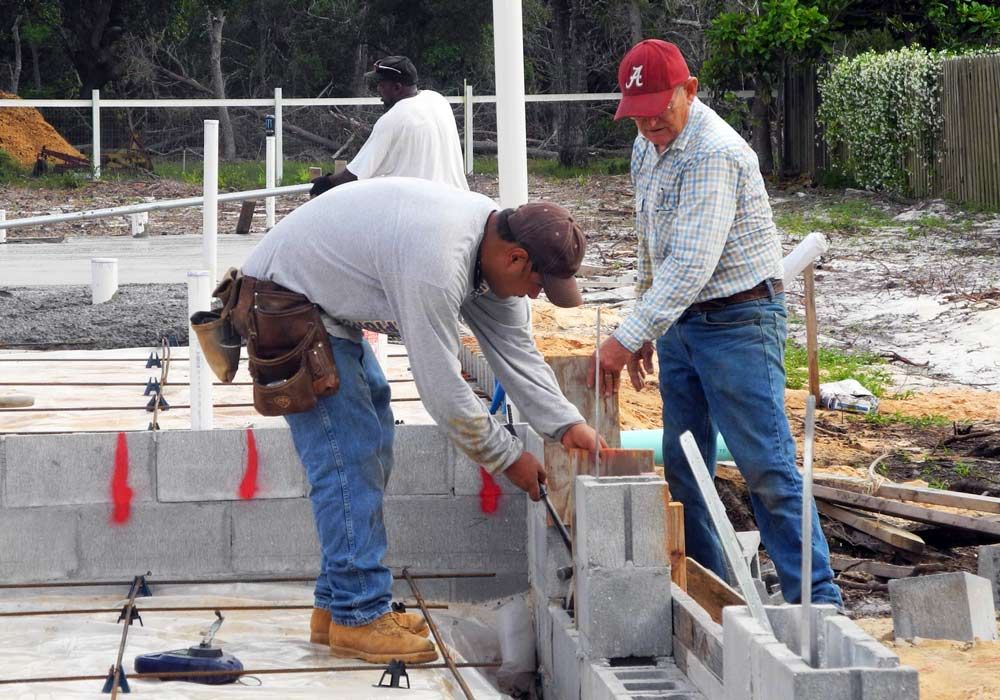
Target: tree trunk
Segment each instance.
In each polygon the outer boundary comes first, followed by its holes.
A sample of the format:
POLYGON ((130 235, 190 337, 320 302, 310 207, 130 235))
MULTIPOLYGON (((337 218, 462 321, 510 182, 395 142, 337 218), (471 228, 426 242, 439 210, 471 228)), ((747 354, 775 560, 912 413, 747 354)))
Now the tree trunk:
MULTIPOLYGON (((553 86, 556 93, 586 93, 586 41, 583 35, 583 14, 579 6, 581 0, 553 0, 551 4, 552 14, 552 42, 554 55, 553 86)), ((580 102, 563 102, 554 104, 555 123, 559 160, 562 165, 570 167, 584 164, 587 160, 586 119, 586 106, 580 102)))
MULTIPOLYGON (((221 65, 223 26, 225 22, 225 16, 223 12, 209 12, 208 21, 210 47, 211 87, 215 99, 225 99, 225 85, 221 65)), ((236 150, 233 130, 227 108, 223 105, 219 110, 220 131, 222 136, 223 150, 223 157, 227 160, 233 160, 236 156, 236 150)))
POLYGON ((772 151, 769 114, 770 110, 771 94, 770 86, 762 80, 756 80, 754 84, 755 95, 752 104, 751 112, 752 146, 758 157, 760 170, 763 175, 772 175, 774 168, 774 164, 772 151))
POLYGON ((41 82, 38 50, 38 46, 36 42, 30 40, 29 44, 32 60, 32 75, 34 87, 36 91, 41 91, 42 87, 41 82))
POLYGON ((11 74, 10 93, 17 95, 19 88, 19 83, 22 66, 22 54, 19 27, 21 20, 21 15, 17 15, 11 28, 14 52, 14 62, 10 69, 11 74))
POLYGON ((631 45, 634 45, 642 41, 643 36, 640 6, 640 0, 629 0, 628 5, 628 14, 631 39, 631 45))

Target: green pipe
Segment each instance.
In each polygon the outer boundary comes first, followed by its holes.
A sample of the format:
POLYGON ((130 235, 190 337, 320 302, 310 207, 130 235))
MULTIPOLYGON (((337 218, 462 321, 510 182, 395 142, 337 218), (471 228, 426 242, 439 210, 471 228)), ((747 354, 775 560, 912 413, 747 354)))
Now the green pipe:
MULTIPOLYGON (((650 449, 654 451, 654 461, 656 465, 663 465, 662 439, 662 429, 648 429, 644 430, 621 431, 621 447, 627 449, 650 449)), ((734 461, 721 434, 717 438, 717 461, 734 461)))

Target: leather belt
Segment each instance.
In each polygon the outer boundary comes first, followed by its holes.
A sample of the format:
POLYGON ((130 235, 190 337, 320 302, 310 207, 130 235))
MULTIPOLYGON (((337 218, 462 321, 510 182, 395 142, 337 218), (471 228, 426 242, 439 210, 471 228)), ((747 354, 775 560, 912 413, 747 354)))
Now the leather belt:
POLYGON ((731 305, 770 297, 783 292, 783 282, 779 279, 766 280, 747 290, 722 298, 708 300, 691 305, 688 310, 700 313, 717 310, 731 305))

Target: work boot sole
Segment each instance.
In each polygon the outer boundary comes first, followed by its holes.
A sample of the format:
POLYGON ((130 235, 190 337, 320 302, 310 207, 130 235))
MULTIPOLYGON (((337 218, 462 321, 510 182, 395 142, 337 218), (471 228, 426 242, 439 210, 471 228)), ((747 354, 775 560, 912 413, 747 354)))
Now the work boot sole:
MULTIPOLYGON (((310 635, 310 643, 327 646, 329 643, 329 635, 316 631, 312 631, 310 635)), ((429 627, 425 623, 423 627, 415 630, 408 630, 415 634, 416 634, 425 638, 429 637, 430 633, 429 627)))
POLYGON ((393 660, 399 660, 408 663, 430 663, 435 661, 439 658, 436 649, 423 652, 377 654, 364 652, 354 649, 331 646, 330 651, 332 655, 342 658, 350 658, 361 659, 370 663, 387 663, 393 660))

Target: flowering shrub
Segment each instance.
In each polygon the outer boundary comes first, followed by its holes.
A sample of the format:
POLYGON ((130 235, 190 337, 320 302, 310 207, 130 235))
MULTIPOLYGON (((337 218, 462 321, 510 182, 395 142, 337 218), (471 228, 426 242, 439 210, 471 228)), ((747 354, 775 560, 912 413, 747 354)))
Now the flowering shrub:
POLYGON ((868 52, 852 58, 843 58, 834 63, 829 72, 820 82, 821 103, 817 117, 823 127, 826 141, 835 153, 838 146, 846 146, 846 160, 839 165, 861 185, 867 188, 906 193, 909 188, 903 159, 915 146, 919 157, 935 158, 934 147, 943 124, 940 105, 940 77, 945 53, 915 46, 880 54, 868 52))

